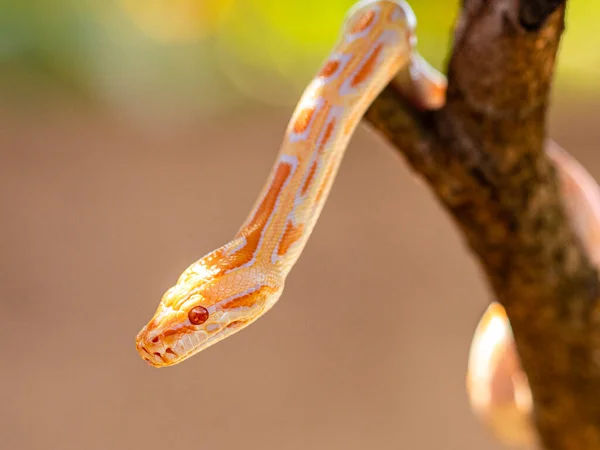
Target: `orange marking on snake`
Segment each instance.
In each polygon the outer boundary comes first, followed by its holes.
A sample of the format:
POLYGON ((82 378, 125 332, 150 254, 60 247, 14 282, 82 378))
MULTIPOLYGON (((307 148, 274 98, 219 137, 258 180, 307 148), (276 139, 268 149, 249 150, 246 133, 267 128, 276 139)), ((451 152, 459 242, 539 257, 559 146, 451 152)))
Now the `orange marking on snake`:
MULTIPOLYGON (((320 156, 328 143, 334 131, 336 122, 335 119, 331 119, 327 125, 325 130, 321 141, 317 150, 317 155, 320 156)), ((305 195, 307 193, 316 173, 318 165, 318 161, 314 161, 310 169, 309 173, 303 186, 301 190, 301 195, 305 195)))
POLYGON ((277 252, 278 256, 284 256, 292 245, 302 236, 304 226, 305 225, 301 224, 295 227, 292 222, 288 221, 287 225, 278 247, 277 252))
POLYGON ((351 86, 355 87, 359 85, 368 78, 373 71, 376 65, 379 55, 383 48, 383 44, 379 44, 373 51, 369 57, 365 62, 361 68, 354 77, 351 82, 351 86))
POLYGON ((268 286, 265 285, 250 293, 234 298, 227 302, 220 305, 220 308, 227 310, 234 309, 240 307, 250 307, 254 306, 261 296, 268 292, 273 290, 268 286))
POLYGON ((327 78, 331 76, 332 74, 336 72, 339 67, 339 61, 333 60, 328 62, 327 62, 321 71, 318 76, 327 78))
POLYGON ((315 112, 315 107, 307 107, 300 111, 293 125, 293 131, 298 134, 305 132, 315 112))
POLYGON ((375 13, 373 10, 369 10, 362 15, 356 21, 351 28, 350 31, 353 34, 362 32, 370 26, 373 21, 375 17, 375 13))
POLYGON ((311 184, 316 172, 317 166, 318 165, 317 161, 314 161, 311 166, 309 173, 303 186, 301 190, 301 195, 305 196, 308 190, 308 189, 311 184))
POLYGON ((318 153, 321 154, 331 138, 332 135, 335 128, 336 123, 335 119, 331 119, 329 123, 327 125, 320 144, 318 149, 318 153))
POLYGON ((246 239, 246 245, 235 252, 227 260, 227 265, 223 270, 230 271, 249 263, 253 258, 260 244, 261 235, 264 224, 261 224, 244 235, 246 239))
POLYGON ((167 338, 170 336, 172 336, 187 330, 193 330, 195 326, 191 325, 186 325, 182 326, 179 326, 165 329, 163 333, 162 332, 163 338, 167 338))
POLYGON ((277 200, 286 181, 291 174, 292 166, 288 163, 279 163, 272 183, 253 217, 239 234, 246 238, 246 245, 237 251, 227 259, 228 265, 226 270, 232 270, 245 264, 251 261, 259 246, 262 232, 269 218, 273 213, 277 200))
POLYGON ((343 134, 345 135, 349 135, 354 130, 353 123, 356 121, 360 120, 360 116, 359 115, 358 117, 356 112, 352 112, 354 113, 351 113, 351 118, 343 124, 343 134))
POLYGON ((320 200, 325 190, 328 185, 333 173, 333 169, 334 165, 330 164, 327 168, 322 182, 320 187, 315 197, 315 201, 317 204, 320 200))
POLYGON ((290 175, 292 170, 291 164, 283 162, 278 164, 273 181, 270 187, 253 217, 248 223, 245 229, 250 229, 264 225, 268 218, 272 213, 279 195, 286 181, 290 175))

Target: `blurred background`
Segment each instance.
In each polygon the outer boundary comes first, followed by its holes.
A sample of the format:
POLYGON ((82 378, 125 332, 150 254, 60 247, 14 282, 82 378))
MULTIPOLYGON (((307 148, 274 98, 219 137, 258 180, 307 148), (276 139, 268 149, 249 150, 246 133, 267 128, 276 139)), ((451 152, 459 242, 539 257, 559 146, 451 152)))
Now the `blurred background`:
MULTIPOLYGON (((112 0, 93 2, 69 0, 6 0, 0 4, 0 200, 2 207, 0 242, 0 335, 4 355, 0 367, 0 449, 123 449, 362 449, 375 448, 460 449, 501 448, 470 412, 463 384, 471 335, 489 299, 484 280, 452 224, 421 180, 413 176, 402 158, 366 126, 358 127, 324 212, 276 307, 256 324, 178 366, 158 371, 146 365, 135 351, 134 336, 152 315, 163 293, 189 264, 230 239, 246 216, 270 170, 289 117, 301 93, 332 46, 351 0, 112 0)), ((570 1, 554 92, 549 133, 600 179, 600 156, 596 151, 600 105, 600 54, 597 50, 599 3, 570 1)), ((444 68, 459 2, 412 0, 418 19, 419 50, 437 68, 444 68)))

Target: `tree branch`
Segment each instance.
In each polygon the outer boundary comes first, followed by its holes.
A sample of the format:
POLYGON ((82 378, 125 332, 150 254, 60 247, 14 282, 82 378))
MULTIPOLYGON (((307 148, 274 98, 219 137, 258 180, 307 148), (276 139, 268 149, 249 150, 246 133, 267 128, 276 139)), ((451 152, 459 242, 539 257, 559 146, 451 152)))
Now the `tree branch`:
POLYGON ((404 155, 415 171, 426 179, 437 197, 454 219, 481 265, 498 300, 507 311, 523 367, 528 377, 535 405, 534 418, 542 444, 549 450, 578 449, 600 449, 600 285, 597 272, 570 226, 557 185, 555 170, 545 153, 546 113, 556 56, 564 24, 564 0, 464 0, 462 13, 456 25, 454 46, 448 66, 447 103, 439 111, 419 112, 390 84, 367 111, 366 119, 404 155))

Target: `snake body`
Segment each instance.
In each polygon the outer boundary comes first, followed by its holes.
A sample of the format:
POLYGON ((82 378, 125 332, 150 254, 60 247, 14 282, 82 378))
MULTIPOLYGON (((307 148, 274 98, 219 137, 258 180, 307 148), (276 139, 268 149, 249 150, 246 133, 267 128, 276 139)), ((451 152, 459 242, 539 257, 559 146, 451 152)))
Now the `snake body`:
POLYGON ((154 316, 137 336, 136 345, 141 357, 154 367, 171 366, 216 343, 249 325, 273 307, 283 291, 285 280, 304 248, 327 198, 349 140, 368 106, 401 68, 409 64, 413 55, 415 18, 410 7, 403 2, 394 0, 368 0, 356 4, 349 13, 337 44, 301 97, 287 128, 277 159, 265 185, 248 217, 232 240, 194 263, 183 272, 176 284, 165 293, 154 316))
MULTIPOLYGON (((324 206, 349 141, 368 106, 391 80, 401 92, 419 108, 437 108, 444 103, 446 81, 444 76, 428 66, 415 50, 415 17, 410 7, 402 0, 363 0, 356 4, 348 13, 338 42, 303 94, 287 127, 280 150, 266 183, 249 215, 232 240, 190 265, 162 298, 154 315, 136 336, 136 347, 142 358, 154 367, 166 367, 179 363, 246 327, 269 311, 281 296, 286 278, 301 254, 324 206)), ((527 379, 520 366, 507 318, 501 306, 494 301, 483 316, 475 332, 467 370, 467 389, 472 408, 506 444, 529 445, 536 441, 531 421, 532 403, 527 379)), ((594 180, 567 152, 551 147, 548 152, 557 169, 568 213, 580 238, 596 262, 600 262, 600 193, 594 180)))

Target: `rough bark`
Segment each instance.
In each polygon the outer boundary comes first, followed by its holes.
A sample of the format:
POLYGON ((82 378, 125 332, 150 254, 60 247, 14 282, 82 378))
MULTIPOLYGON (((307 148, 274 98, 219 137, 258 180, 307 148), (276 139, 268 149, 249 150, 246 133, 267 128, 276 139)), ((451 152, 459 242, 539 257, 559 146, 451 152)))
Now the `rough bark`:
POLYGON ((479 261, 497 299, 507 310, 524 370, 528 376, 535 405, 534 419, 543 445, 549 450, 600 450, 600 315, 598 274, 570 226, 558 190, 555 171, 544 151, 546 139, 546 115, 556 57, 564 24, 565 1, 554 0, 464 0, 447 69, 448 79, 447 103, 441 110, 426 112, 416 111, 391 84, 387 87, 369 109, 365 118, 403 154, 416 172, 423 176, 462 232, 469 247, 479 261))

